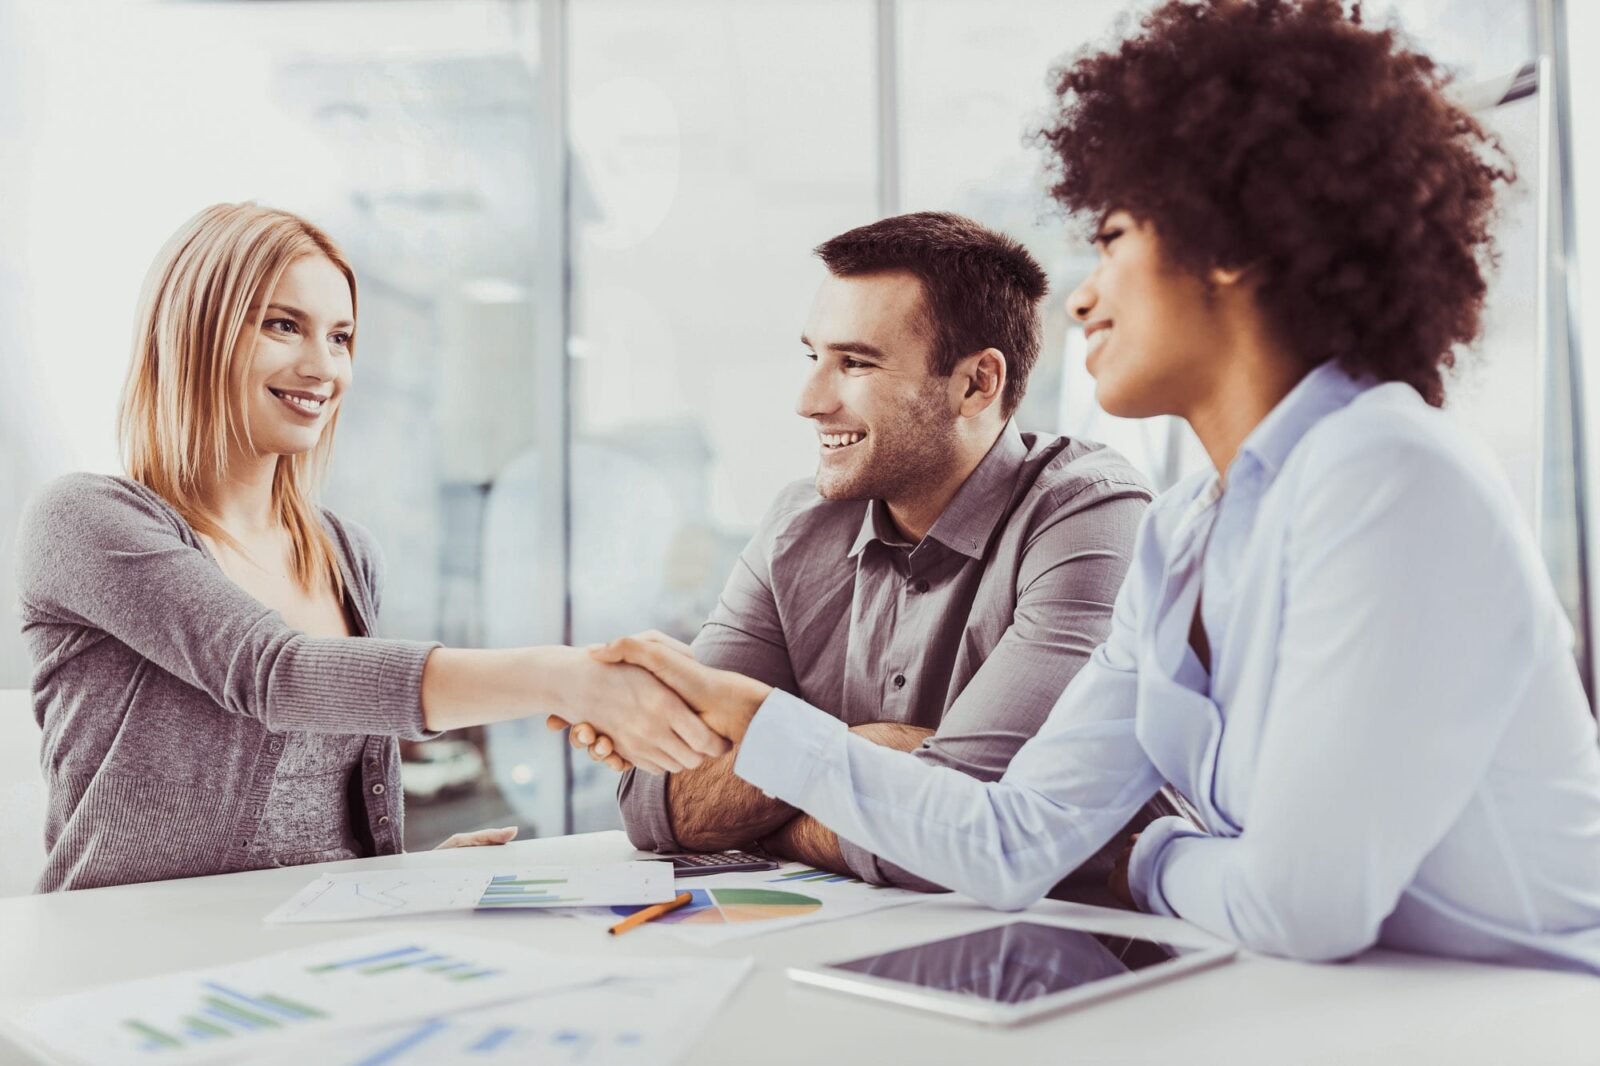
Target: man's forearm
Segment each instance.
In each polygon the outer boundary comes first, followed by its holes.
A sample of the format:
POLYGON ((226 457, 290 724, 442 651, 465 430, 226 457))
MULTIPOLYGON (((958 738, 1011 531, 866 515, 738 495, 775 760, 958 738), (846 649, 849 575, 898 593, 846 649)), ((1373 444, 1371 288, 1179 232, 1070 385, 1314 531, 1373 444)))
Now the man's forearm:
POLYGON ((682 848, 698 851, 718 851, 749 844, 775 831, 795 816, 796 808, 767 796, 733 774, 738 748, 728 754, 712 760, 698 769, 670 775, 666 781, 666 802, 674 836, 682 848))
MULTIPOLYGON (((698 851, 716 851, 743 846, 773 835, 799 814, 792 806, 767 796, 734 775, 733 769, 738 753, 737 749, 695 770, 671 774, 666 780, 666 803, 674 837, 682 848, 698 851)), ((933 730, 890 722, 860 724, 852 729, 874 742, 901 750, 915 750, 933 730)), ((806 849, 806 855, 784 856, 818 865, 811 857, 831 858, 836 873, 842 865, 836 836, 820 824, 808 819, 812 824, 796 828, 801 840, 795 847, 806 849)), ((776 838, 765 840, 770 849, 776 838)))
POLYGON ((776 856, 835 873, 855 876, 848 866, 842 853, 837 835, 809 815, 799 813, 762 842, 765 850, 776 856))
MULTIPOLYGON (((855 876, 845 860, 837 834, 807 814, 799 813, 762 842, 766 850, 780 857, 836 873, 855 876)), ((934 730, 892 722, 873 722, 853 726, 852 731, 880 745, 903 751, 914 751, 934 730)))

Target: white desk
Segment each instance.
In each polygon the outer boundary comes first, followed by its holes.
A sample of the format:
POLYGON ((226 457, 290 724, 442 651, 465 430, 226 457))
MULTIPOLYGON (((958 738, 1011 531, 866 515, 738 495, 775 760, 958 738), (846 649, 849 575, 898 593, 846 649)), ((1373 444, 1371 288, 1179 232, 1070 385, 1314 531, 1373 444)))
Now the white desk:
MULTIPOLYGON (((987 925, 995 914, 950 896, 936 902, 879 912, 858 920, 818 924, 702 950, 648 927, 614 940, 596 927, 557 916, 454 916, 416 923, 423 928, 509 937, 557 953, 751 955, 758 966, 696 1047, 689 1061, 699 1063, 975 1063, 987 1066, 1040 1063, 1290 1064, 1371 1062, 1464 1064, 1600 1063, 1600 978, 1469 965, 1382 952, 1345 965, 1317 966, 1253 957, 1132 996, 1014 1030, 987 1029, 796 985, 781 973, 789 963, 838 959, 987 925)), ((114 980, 243 959, 277 949, 369 933, 382 927, 374 922, 265 928, 260 917, 313 878, 312 868, 291 868, 51 895, 0 900, 0 999, 51 995, 114 980)), ((513 843, 518 860, 530 864, 620 860, 637 856, 622 834, 615 832, 513 843)), ((1180 922, 1049 901, 1036 908, 1041 914, 1092 916, 1110 931, 1168 932, 1180 922)), ((482 863, 483 854, 460 850, 356 861, 315 868, 462 866, 482 863)), ((0 1062, 27 1061, 15 1047, 0 1041, 0 1062)))

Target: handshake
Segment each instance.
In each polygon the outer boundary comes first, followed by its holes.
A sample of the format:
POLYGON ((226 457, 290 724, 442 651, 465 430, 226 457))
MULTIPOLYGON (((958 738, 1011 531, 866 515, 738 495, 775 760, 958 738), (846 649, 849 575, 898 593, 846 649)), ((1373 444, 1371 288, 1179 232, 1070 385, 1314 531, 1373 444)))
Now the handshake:
POLYGON ((568 711, 547 717, 547 726, 554 731, 571 727, 570 743, 619 772, 634 767, 653 773, 668 773, 697 768, 705 760, 726 754, 741 740, 753 716, 771 691, 771 686, 734 672, 709 668, 696 661, 689 646, 655 630, 586 649, 590 665, 579 671, 581 682, 568 711))

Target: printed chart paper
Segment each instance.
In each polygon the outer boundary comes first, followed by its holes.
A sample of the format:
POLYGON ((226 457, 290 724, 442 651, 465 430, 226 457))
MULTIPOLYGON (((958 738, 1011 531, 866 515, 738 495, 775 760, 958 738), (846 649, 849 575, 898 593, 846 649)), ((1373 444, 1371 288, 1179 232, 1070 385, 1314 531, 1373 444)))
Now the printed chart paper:
POLYGON ((114 984, 44 1001, 8 1019, 34 1043, 71 1061, 97 1064, 184 1064, 262 1054, 296 1041, 320 1041, 335 1032, 383 1024, 410 1026, 421 1018, 598 981, 624 970, 627 959, 613 962, 560 956, 477 938, 445 936, 410 937, 392 934, 351 939, 274 954, 235 964, 114 984))
POLYGON ((749 959, 659 959, 632 957, 626 960, 628 973, 597 984, 551 992, 490 1008, 436 1016, 404 1025, 340 1037, 306 1048, 306 1061, 353 1066, 429 1066, 455 1062, 510 1066, 603 1063, 609 1066, 654 1066, 681 1060, 751 968, 749 959))
MULTIPOLYGON (((707 875, 681 881, 677 890, 692 892, 691 902, 647 923, 644 929, 656 928, 686 940, 701 943, 714 943, 773 932, 816 922, 855 917, 887 908, 924 902, 939 897, 890 887, 869 885, 857 879, 788 862, 777 871, 707 875)), ((620 905, 563 912, 582 920, 610 925, 641 908, 620 905)))
POLYGON ((498 871, 418 870, 366 871, 324 874, 265 917, 268 923, 293 923, 350 921, 452 911, 517 910, 619 904, 649 905, 674 898, 672 866, 665 862, 631 862, 588 866, 534 867, 498 871))

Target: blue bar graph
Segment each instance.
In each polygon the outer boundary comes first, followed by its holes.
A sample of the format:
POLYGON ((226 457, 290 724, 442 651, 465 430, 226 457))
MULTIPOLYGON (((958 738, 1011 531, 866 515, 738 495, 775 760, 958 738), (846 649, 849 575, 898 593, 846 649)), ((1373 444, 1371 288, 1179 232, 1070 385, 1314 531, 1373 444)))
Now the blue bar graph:
POLYGON ((422 948, 411 946, 370 956, 324 964, 309 968, 311 972, 326 972, 339 969, 358 967, 376 963, 391 961, 423 951, 422 948))
POLYGON ((395 1061, 449 1027, 449 1023, 443 1019, 431 1019, 403 1036, 396 1042, 361 1060, 352 1066, 380 1066, 395 1061))
POLYGON ((517 1029, 509 1027, 499 1027, 492 1030, 470 1046, 467 1050, 473 1053, 485 1053, 493 1051, 517 1033, 517 1029))

